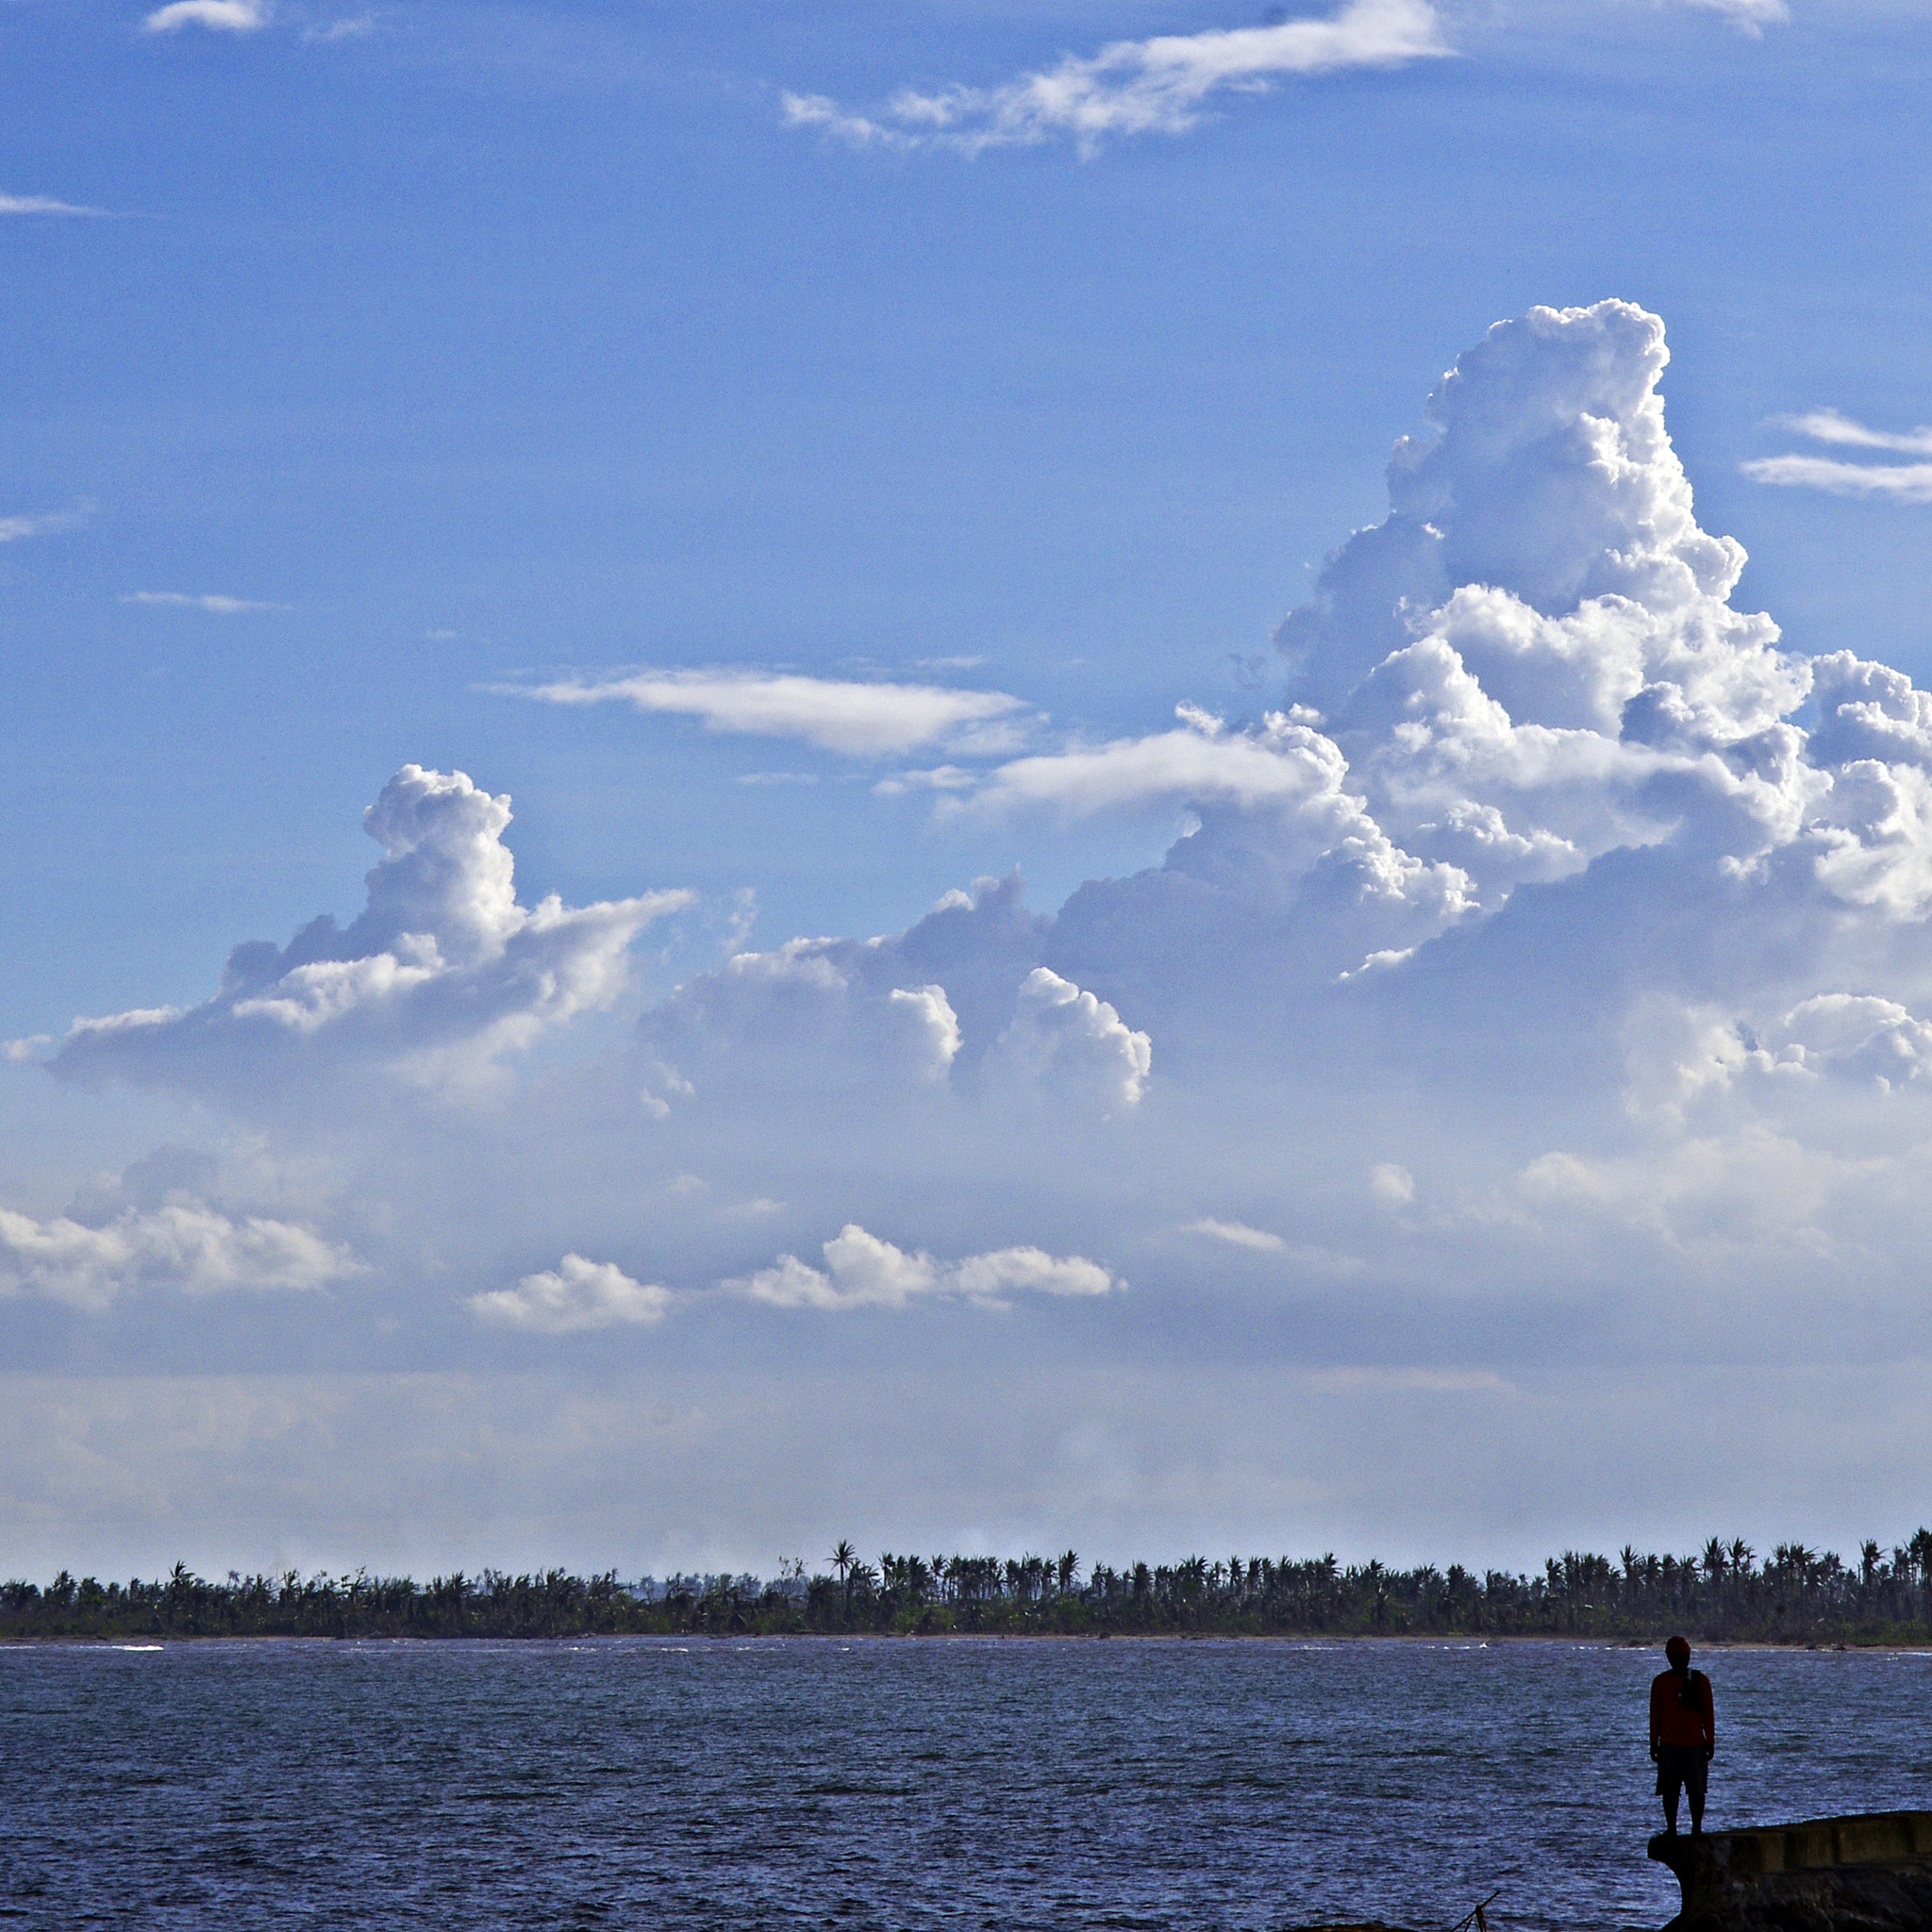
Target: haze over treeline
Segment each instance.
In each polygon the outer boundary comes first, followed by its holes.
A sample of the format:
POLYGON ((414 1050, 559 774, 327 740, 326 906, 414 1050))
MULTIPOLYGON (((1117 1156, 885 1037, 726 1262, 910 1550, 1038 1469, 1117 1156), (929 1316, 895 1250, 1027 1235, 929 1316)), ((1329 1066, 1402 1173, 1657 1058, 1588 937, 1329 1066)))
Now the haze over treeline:
POLYGON ((19 1579, 0 1587, 0 1638, 254 1637, 404 1638, 548 1638, 595 1634, 833 1634, 1492 1636, 1653 1640, 1680 1629, 1700 1640, 1800 1642, 1932 1641, 1932 1530, 1888 1548, 1868 1539, 1849 1562, 1836 1553, 1780 1542, 1762 1561, 1744 1539, 1709 1538, 1698 1554, 1562 1552, 1537 1574, 1339 1563, 1336 1558, 1191 1557, 1172 1565, 1082 1563, 1077 1552, 1014 1557, 882 1554, 874 1565, 842 1541, 820 1574, 791 1560, 775 1578, 722 1574, 619 1581, 613 1570, 585 1578, 558 1569, 513 1576, 491 1570, 432 1578, 286 1574, 205 1580, 178 1563, 166 1579, 105 1584, 61 1572, 45 1589, 19 1579))

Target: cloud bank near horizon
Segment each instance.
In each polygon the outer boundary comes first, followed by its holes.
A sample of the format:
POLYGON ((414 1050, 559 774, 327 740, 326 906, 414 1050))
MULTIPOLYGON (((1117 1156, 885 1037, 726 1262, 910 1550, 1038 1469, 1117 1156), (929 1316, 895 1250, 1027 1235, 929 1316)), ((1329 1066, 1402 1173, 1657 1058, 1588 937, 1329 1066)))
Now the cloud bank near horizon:
MULTIPOLYGON (((750 1425, 743 1470, 791 1454, 726 1398, 733 1375, 818 1374, 834 1348, 854 1389, 970 1384, 979 1402, 946 1409, 955 1458, 986 1457, 1004 1374, 1055 1441, 1063 1499, 1106 1494, 1220 1524, 1326 1523, 1357 1490, 1307 1446, 1251 1494, 1240 1461, 1189 1453, 1190 1493, 1164 1501, 1147 1421, 1106 1399, 1089 1434, 1051 1391, 1113 1375, 1147 1392, 1204 1385, 1231 1361, 1285 1409, 1346 1400, 1353 1430, 1421 1458, 1457 1403, 1566 1416, 1591 1446, 1575 1498, 1551 1498, 1505 1417, 1466 1469, 1503 1487, 1471 1510, 1614 1512, 1652 1483, 1654 1430, 1686 1373, 1710 1391, 1692 1432, 1733 1521, 1768 1503, 1801 1375, 1846 1431, 1857 1372, 1910 1353, 1926 1309, 1915 1257, 1932 1230, 1932 693, 1854 652, 1795 653, 1770 616, 1733 606, 1743 549, 1701 528, 1657 389, 1669 357, 1659 318, 1615 300, 1502 322, 1456 361, 1391 459, 1389 516, 1345 541, 1278 632, 1283 688, 1259 716, 1223 719, 1184 701, 1176 724, 1130 739, 963 752, 934 809, 1108 814, 1162 803, 1189 816, 1162 864, 1029 909, 1018 878, 974 880, 898 934, 744 949, 641 1002, 627 960, 638 934, 693 904, 675 884, 575 910, 517 902, 504 836, 509 807, 462 775, 404 767, 367 815, 383 853, 358 919, 239 947, 208 1002, 80 1021, 50 1061, 58 1079, 127 1083, 208 1106, 281 1182, 220 1211, 305 1230, 342 1265, 323 1291, 372 1319, 413 1322, 426 1369, 597 1359, 681 1396, 664 1427, 693 1445, 750 1425), (575 1058, 533 1051, 628 997, 634 1013, 575 1058)), ((885 756, 1018 714, 894 709, 841 741, 811 692, 672 683, 734 729, 784 728, 852 757, 885 756)), ((1902 1468, 1932 1448, 1932 1407, 1901 1393, 1890 1412, 1902 1468)), ((999 1534, 1064 1520, 1043 1490, 999 1534)))

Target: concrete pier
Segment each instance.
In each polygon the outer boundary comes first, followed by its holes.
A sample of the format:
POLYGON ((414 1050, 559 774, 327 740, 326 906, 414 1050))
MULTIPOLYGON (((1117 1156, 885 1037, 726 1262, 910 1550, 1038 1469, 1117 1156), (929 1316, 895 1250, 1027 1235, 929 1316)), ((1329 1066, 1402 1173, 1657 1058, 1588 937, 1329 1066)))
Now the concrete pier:
POLYGON ((1854 1815, 1703 1835, 1657 1835, 1649 1843, 1649 1857, 1670 1868, 1680 1881, 1683 1908, 1665 1932, 1932 1932, 1932 1810, 1854 1815))

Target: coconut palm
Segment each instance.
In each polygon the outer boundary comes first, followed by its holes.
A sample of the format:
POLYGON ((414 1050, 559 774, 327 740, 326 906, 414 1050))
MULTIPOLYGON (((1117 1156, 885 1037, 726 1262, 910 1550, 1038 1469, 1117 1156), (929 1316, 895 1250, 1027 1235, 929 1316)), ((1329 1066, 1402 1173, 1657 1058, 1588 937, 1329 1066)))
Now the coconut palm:
POLYGON ((852 1572, 858 1560, 855 1546, 847 1540, 841 1538, 828 1559, 839 1573, 843 1591, 844 1613, 846 1621, 850 1619, 852 1587, 852 1572))

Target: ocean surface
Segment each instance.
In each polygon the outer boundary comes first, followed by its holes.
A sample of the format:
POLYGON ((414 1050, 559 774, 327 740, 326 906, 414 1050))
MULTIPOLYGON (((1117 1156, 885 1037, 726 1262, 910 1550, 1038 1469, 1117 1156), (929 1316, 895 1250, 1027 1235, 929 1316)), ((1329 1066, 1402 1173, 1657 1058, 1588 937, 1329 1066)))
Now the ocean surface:
MULTIPOLYGON (((0 1921, 40 1927, 723 1927, 1273 1928, 1329 1919, 1446 1928, 1492 1890, 1503 1928, 1660 1926, 1675 1908, 1675 1884, 1643 1855, 1659 1817, 1644 1740, 1652 1651, 1542 1643, 632 1639, 540 1643, 223 1642, 0 1648, 0 1921)), ((1714 1684, 1720 1736, 1710 1826, 1932 1803, 1932 1655, 1700 1652, 1714 1684)))

